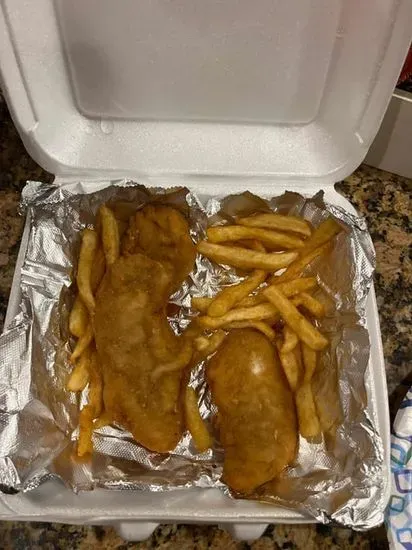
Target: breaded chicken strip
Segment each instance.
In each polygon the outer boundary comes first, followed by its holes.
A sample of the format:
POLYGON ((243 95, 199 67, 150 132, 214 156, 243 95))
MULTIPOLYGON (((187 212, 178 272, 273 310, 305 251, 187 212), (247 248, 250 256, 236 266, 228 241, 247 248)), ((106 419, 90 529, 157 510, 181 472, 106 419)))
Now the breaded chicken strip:
POLYGON ((207 379, 210 385, 213 399, 218 408, 217 423, 221 443, 225 451, 223 479, 231 488, 240 493, 248 494, 261 485, 279 475, 285 467, 293 461, 297 452, 298 435, 297 422, 294 401, 274 347, 264 335, 252 329, 242 329, 231 331, 207 367, 207 379))
POLYGON ((103 398, 105 413, 111 420, 128 429, 139 443, 153 451, 166 452, 173 449, 181 437, 184 427, 181 398, 181 382, 183 370, 190 360, 192 352, 191 345, 185 337, 175 335, 167 321, 166 308, 169 297, 180 285, 192 269, 195 257, 195 248, 190 238, 188 224, 182 215, 172 208, 149 206, 138 212, 132 219, 123 247, 124 255, 108 267, 96 297, 94 324, 96 346, 104 382, 103 398))

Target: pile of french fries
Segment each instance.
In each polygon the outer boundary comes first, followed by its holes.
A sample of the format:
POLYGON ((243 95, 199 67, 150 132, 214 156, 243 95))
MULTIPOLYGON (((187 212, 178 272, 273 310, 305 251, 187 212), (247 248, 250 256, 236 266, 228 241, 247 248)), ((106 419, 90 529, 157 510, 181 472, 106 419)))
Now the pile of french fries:
POLYGON ((70 357, 70 361, 73 367, 66 386, 69 391, 82 392, 88 385, 88 403, 81 409, 79 417, 79 435, 76 454, 80 457, 91 454, 93 449, 92 440, 93 430, 108 423, 103 410, 103 385, 102 376, 94 341, 94 331, 93 327, 95 308, 95 297, 106 270, 119 257, 120 243, 118 225, 113 213, 107 206, 103 205, 99 208, 98 223, 99 230, 87 228, 83 231, 76 278, 78 293, 75 299, 69 318, 69 331, 78 340, 70 357))
MULTIPOLYGON (((211 227, 207 230, 207 239, 198 243, 198 251, 214 262, 242 269, 248 272, 244 279, 238 284, 226 287, 213 297, 192 297, 192 307, 201 313, 197 318, 198 326, 206 332, 194 340, 196 348, 210 354, 216 351, 230 329, 251 327, 264 333, 277 348, 282 366, 296 403, 300 434, 306 438, 316 437, 321 430, 312 392, 311 380, 317 365, 318 355, 328 344, 328 340, 317 328, 316 321, 325 315, 325 305, 310 293, 318 289, 316 277, 303 277, 306 267, 315 259, 327 253, 333 239, 343 228, 332 216, 325 220, 315 230, 304 218, 273 213, 265 213, 237 219, 236 224, 211 227)), ((196 434, 192 432, 196 444, 196 434)))

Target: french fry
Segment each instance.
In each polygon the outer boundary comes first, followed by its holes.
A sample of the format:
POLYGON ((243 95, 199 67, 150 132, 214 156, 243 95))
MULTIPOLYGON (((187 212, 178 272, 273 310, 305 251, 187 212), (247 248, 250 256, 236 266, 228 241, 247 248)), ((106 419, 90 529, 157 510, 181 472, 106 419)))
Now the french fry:
POLYGON ((299 429, 301 435, 305 438, 309 438, 318 436, 321 430, 318 416, 316 410, 311 385, 310 383, 304 383, 297 389, 295 397, 298 417, 299 429))
POLYGON ((210 305, 214 299, 215 298, 209 297, 192 297, 191 302, 191 307, 203 313, 203 312, 207 312, 207 310, 210 305))
POLYGON ((77 284, 80 297, 87 308, 90 315, 93 315, 95 307, 95 302, 91 285, 91 274, 96 252, 98 245, 98 236, 95 231, 87 228, 83 232, 82 241, 80 250, 77 274, 77 284))
POLYGON ((315 317, 319 318, 325 316, 325 306, 315 298, 306 292, 302 292, 295 297, 299 300, 299 305, 301 305, 311 314, 315 317))
POLYGON ((305 242, 304 246, 300 252, 302 256, 316 249, 324 244, 328 242, 336 235, 344 229, 332 216, 322 222, 315 230, 309 238, 305 242))
POLYGON ((285 267, 298 257, 296 252, 273 253, 264 253, 233 246, 227 246, 201 241, 197 246, 198 252, 218 263, 229 265, 240 268, 247 269, 259 269, 267 271, 273 271, 285 267))
POLYGON ((225 329, 253 328, 263 333, 269 340, 274 341, 276 334, 273 328, 266 323, 262 321, 235 321, 224 326, 225 329))
POLYGON ((293 351, 285 352, 279 351, 279 357, 285 374, 292 392, 296 392, 301 380, 301 371, 302 369, 300 359, 300 349, 298 354, 297 349, 298 345, 293 351))
POLYGON ((256 270, 241 283, 225 288, 216 296, 208 307, 207 314, 212 317, 219 317, 225 314, 237 304, 241 300, 246 297, 249 293, 253 291, 263 283, 266 277, 266 272, 261 270, 256 270))
POLYGON ((75 362, 83 353, 89 346, 93 339, 93 330, 91 322, 89 322, 84 333, 80 337, 77 342, 75 348, 70 357, 70 362, 75 362))
POLYGON ((277 214, 275 213, 265 213, 261 214, 258 214, 247 217, 240 218, 236 221, 241 225, 252 227, 257 227, 277 230, 297 233, 306 236, 306 237, 311 235, 311 228, 309 223, 301 217, 277 214))
POLYGON ((316 369, 317 363, 317 352, 302 342, 301 345, 302 353, 304 368, 304 382, 309 383, 311 380, 316 369))
POLYGON ((89 348, 87 348, 82 354, 79 358, 78 362, 74 366, 66 385, 67 390, 75 392, 83 391, 89 381, 90 365, 90 357, 89 348))
POLYGON ((299 366, 300 379, 300 383, 303 380, 304 370, 302 355, 301 344, 302 344, 299 340, 297 344, 292 350, 296 358, 297 362, 299 366))
POLYGON ((287 282, 277 285, 277 287, 285 296, 290 297, 302 292, 309 290, 315 287, 317 283, 316 277, 305 277, 307 278, 302 278, 287 282))
POLYGON ((93 433, 93 412, 90 406, 86 405, 80 412, 79 419, 79 435, 77 449, 77 455, 80 457, 91 454, 93 451, 92 435, 93 433))
POLYGON ((284 327, 283 332, 284 340, 281 349, 282 353, 286 353, 290 352, 295 348, 298 343, 298 337, 296 333, 286 324, 284 327))
POLYGON ((187 367, 192 357, 193 352, 192 341, 186 338, 185 338, 181 349, 174 360, 166 363, 161 364, 155 367, 151 373, 151 377, 153 382, 157 380, 162 376, 181 370, 187 367))
POLYGON ((200 414, 198 406, 196 392, 190 387, 185 388, 185 397, 184 401, 185 409, 185 419, 187 428, 191 434, 198 453, 202 453, 213 446, 213 441, 200 414))
MULTIPOLYGON (((74 302, 69 318, 69 330, 71 334, 79 338, 85 332, 89 319, 88 310, 81 299, 80 295, 77 295, 74 302)), ((105 257, 102 249, 99 245, 96 250, 90 276, 90 286, 93 297, 104 275, 105 269, 105 257)))
POLYGON ((102 205, 99 210, 100 217, 101 221, 102 235, 103 248, 106 260, 108 266, 112 265, 118 258, 120 253, 120 244, 119 231, 117 221, 112 211, 106 206, 102 205))
POLYGON ((82 300, 79 295, 75 299, 69 318, 69 330, 72 335, 78 338, 85 332, 87 325, 89 321, 89 316, 88 311, 82 300))
POLYGON ((269 286, 263 293, 267 298, 275 307, 280 313, 285 322, 293 329, 301 340, 314 350, 323 350, 328 344, 327 339, 301 314, 293 303, 279 290, 274 286, 269 286))
POLYGON ((103 250, 100 244, 97 248, 94 259, 94 261, 91 272, 91 288, 94 296, 96 292, 105 273, 106 264, 105 255, 103 250))
POLYGON ((90 358, 90 383, 88 399, 89 405, 91 409, 93 415, 93 419, 99 417, 102 412, 103 406, 103 383, 101 375, 100 368, 98 364, 98 359, 96 350, 92 350, 90 358))
POLYGON ((259 241, 265 246, 279 249, 297 249, 303 247, 304 241, 298 237, 276 231, 253 227, 248 227, 240 225, 228 225, 222 226, 210 227, 207 231, 208 242, 217 243, 236 241, 247 239, 255 239, 259 241))
POLYGON ((226 336, 225 330, 218 330, 209 337, 201 336, 195 339, 195 345, 198 352, 201 352, 201 355, 205 357, 215 352, 221 344, 226 336))
POLYGON ((300 253, 299 258, 292 262, 288 267, 280 276, 274 275, 270 278, 269 283, 275 285, 283 284, 287 281, 291 281, 295 279, 301 275, 304 270, 312 261, 327 253, 331 243, 327 242, 319 247, 306 253, 303 248, 299 251, 300 253))
POLYGON ((278 277, 273 277, 270 282, 275 284, 298 277, 305 267, 317 257, 326 253, 330 245, 330 242, 334 236, 338 234, 344 228, 333 218, 329 218, 318 226, 309 239, 306 240, 303 247, 299 251, 299 256, 295 261, 291 263, 283 274, 278 277))
POLYGON ((197 321, 202 328, 211 329, 216 329, 237 321, 257 321, 272 318, 279 318, 279 312, 272 304, 266 303, 248 308, 237 308, 232 310, 220 317, 201 316, 197 318, 197 321))
POLYGON ((236 306, 238 308, 247 308, 256 306, 261 304, 267 302, 267 301, 262 292, 259 292, 254 295, 243 298, 236 306))
MULTIPOLYGON (((303 291, 309 290, 315 287, 317 283, 316 277, 306 277, 297 279, 277 285, 277 288, 283 292, 285 296, 290 297, 295 295, 303 291)), ((236 307, 251 307, 259 304, 267 300, 263 294, 263 289, 253 296, 245 298, 238 303, 236 307)))
POLYGON ((248 239, 246 240, 241 240, 237 242, 238 245, 246 248, 260 252, 266 252, 266 250, 262 243, 258 240, 254 239, 248 239))

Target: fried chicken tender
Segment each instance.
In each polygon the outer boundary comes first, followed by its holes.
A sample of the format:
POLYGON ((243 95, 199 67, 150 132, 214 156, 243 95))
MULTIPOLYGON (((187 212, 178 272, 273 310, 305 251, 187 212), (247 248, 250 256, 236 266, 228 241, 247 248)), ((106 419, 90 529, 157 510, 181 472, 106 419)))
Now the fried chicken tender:
POLYGON ((264 335, 252 329, 242 329, 231 331, 208 365, 206 372, 213 399, 218 408, 217 423, 221 443, 225 451, 223 479, 231 488, 240 493, 248 494, 261 485, 279 475, 285 467, 294 460, 297 450, 297 422, 294 401, 274 347, 264 335))
POLYGON ((183 403, 181 397, 181 381, 185 365, 182 359, 176 369, 167 368, 178 358, 185 358, 188 363, 191 357, 186 338, 174 334, 167 320, 166 309, 169 296, 187 276, 193 267, 195 250, 189 236, 187 223, 179 213, 171 208, 159 207, 146 207, 133 218, 123 245, 124 255, 119 257, 107 270, 96 296, 94 327, 96 345, 104 382, 103 399, 105 412, 112 420, 130 431, 136 440, 148 449, 158 452, 168 452, 176 446, 184 430, 183 403), (156 222, 156 211, 163 219, 169 220, 170 226, 169 244, 166 246, 166 229, 156 222), (145 226, 146 213, 150 211, 150 238, 145 226), (181 264, 180 243, 184 249, 184 269, 181 264), (166 251, 169 246, 174 255, 166 251), (160 372, 155 378, 153 372, 160 372), (184 238, 183 227, 187 233, 184 238), (143 227, 141 235, 139 227, 143 227))
POLYGON ((173 281, 172 292, 177 289, 193 268, 196 255, 196 250, 190 237, 188 222, 178 211, 168 206, 148 205, 138 212, 132 217, 123 242, 122 251, 124 255, 140 252, 155 260, 171 266, 173 271, 173 281))

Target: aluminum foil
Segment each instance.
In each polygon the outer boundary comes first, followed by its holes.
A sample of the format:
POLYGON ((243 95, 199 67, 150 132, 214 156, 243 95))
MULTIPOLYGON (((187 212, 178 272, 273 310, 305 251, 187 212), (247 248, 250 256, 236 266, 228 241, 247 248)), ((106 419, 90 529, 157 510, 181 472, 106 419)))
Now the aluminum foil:
MULTIPOLYGON (((330 338, 330 346, 322 355, 312 384, 324 434, 317 442, 309 442, 301 437, 296 462, 278 479, 260 488, 251 498, 299 510, 322 522, 333 521, 359 529, 365 529, 381 523, 385 504, 385 464, 382 445, 375 419, 368 407, 369 361, 369 339, 365 324, 365 308, 374 268, 373 247, 364 221, 336 207, 325 204, 321 193, 310 199, 289 191, 280 197, 262 199, 248 192, 223 198, 199 199, 187 189, 151 190, 126 180, 90 184, 72 183, 60 187, 30 182, 23 191, 22 208, 27 214, 29 226, 21 263, 19 311, 0 338, 0 487, 5 491, 29 491, 51 477, 58 477, 76 491, 97 487, 162 491, 185 487, 217 487, 236 498, 221 481, 223 451, 216 442, 214 449, 200 455, 196 454, 190 435, 186 433, 172 453, 165 455, 150 452, 135 442, 130 434, 118 426, 100 428, 94 435, 95 451, 91 462, 80 462, 73 458, 77 431, 79 405, 85 402, 86 394, 77 396, 64 389, 71 368, 68 359, 72 342, 67 330, 68 316, 74 297, 72 282, 79 249, 80 234, 84 227, 92 225, 99 205, 104 202, 112 203, 125 221, 132 212, 152 201, 173 205, 183 211, 190 221, 191 235, 195 242, 204 237, 207 225, 231 220, 235 216, 266 210, 302 215, 315 225, 331 214, 341 221, 344 230, 336 239, 330 256, 315 260, 305 272, 316 274, 321 288, 317 297, 325 302, 328 313, 321 323, 321 330, 330 338)), ((234 269, 215 265, 198 255, 195 268, 189 279, 171 299, 169 321, 176 333, 181 332, 196 313, 190 308, 192 296, 214 295, 221 287, 242 279, 234 269)), ((192 370, 190 384, 199 391, 201 414, 208 423, 216 412, 204 376, 204 363, 192 370)))

